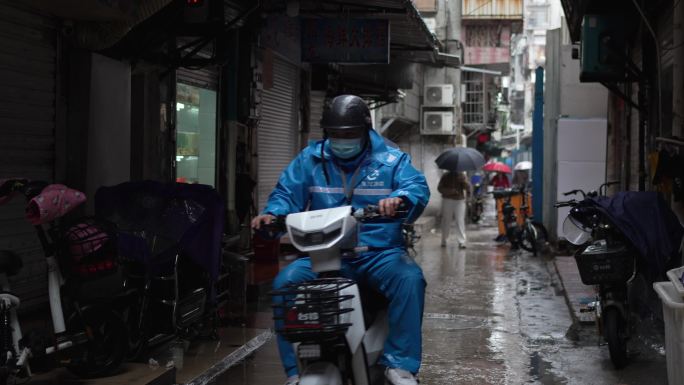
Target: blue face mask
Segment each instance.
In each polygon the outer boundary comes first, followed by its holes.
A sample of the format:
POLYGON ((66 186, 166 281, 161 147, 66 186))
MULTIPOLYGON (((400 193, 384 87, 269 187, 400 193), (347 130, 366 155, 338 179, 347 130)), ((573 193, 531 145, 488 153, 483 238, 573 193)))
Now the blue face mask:
POLYGON ((332 153, 337 157, 341 159, 350 159, 358 155, 362 150, 363 138, 345 139, 334 139, 330 138, 330 145, 332 153))

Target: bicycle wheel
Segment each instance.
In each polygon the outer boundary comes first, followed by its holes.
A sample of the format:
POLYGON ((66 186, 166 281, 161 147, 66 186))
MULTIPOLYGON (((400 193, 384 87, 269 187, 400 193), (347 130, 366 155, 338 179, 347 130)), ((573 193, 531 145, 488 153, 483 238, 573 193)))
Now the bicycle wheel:
POLYGON ((528 222, 519 233, 519 239, 518 243, 523 250, 530 252, 535 256, 537 255, 537 229, 528 222))
POLYGON ((537 222, 527 221, 520 234, 519 243, 523 249, 529 252, 532 252, 534 256, 542 249, 548 238, 547 232, 545 228, 541 223, 537 222))

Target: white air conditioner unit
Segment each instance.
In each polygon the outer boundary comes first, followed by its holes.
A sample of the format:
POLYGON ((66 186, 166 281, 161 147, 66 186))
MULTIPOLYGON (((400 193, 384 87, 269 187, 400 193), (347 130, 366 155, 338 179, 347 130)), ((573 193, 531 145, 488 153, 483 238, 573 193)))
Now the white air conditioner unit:
POLYGON ((431 85, 425 85, 424 92, 424 101, 423 105, 436 107, 437 106, 441 107, 452 106, 454 105, 454 86, 451 84, 435 84, 431 85))
POLYGON ((454 113, 451 111, 423 111, 421 131, 421 134, 426 135, 454 135, 454 126, 453 121, 454 113))

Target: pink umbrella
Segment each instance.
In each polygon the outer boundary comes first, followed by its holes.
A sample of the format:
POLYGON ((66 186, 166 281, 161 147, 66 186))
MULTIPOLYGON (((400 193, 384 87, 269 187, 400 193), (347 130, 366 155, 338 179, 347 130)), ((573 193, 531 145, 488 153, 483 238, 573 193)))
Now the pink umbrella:
POLYGON ((512 171, 510 167, 503 163, 499 162, 490 162, 486 164, 485 164, 482 169, 484 171, 492 172, 507 173, 511 173, 512 171))

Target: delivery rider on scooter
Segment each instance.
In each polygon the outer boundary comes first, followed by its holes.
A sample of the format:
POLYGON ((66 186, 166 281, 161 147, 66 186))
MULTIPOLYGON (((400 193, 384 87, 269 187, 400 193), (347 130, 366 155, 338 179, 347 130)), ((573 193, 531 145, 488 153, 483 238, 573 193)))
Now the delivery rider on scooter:
MULTIPOLYGON (((309 210, 316 210, 351 205, 356 209, 372 204, 379 206, 381 214, 392 218, 402 203, 408 208, 407 218, 364 224, 359 232, 359 246, 368 246, 370 251, 359 254, 357 258, 343 260, 342 273, 382 293, 388 300, 389 335, 385 343, 381 363, 386 366, 385 376, 394 385, 414 385, 421 361, 421 328, 426 284, 421 269, 407 254, 403 241, 401 229, 402 222, 412 222, 421 214, 428 202, 430 193, 424 175, 412 166, 410 157, 373 130, 369 108, 361 98, 351 95, 342 95, 334 98, 324 110, 320 125, 324 132, 324 139, 311 144, 296 157, 283 172, 262 213, 252 220, 252 227, 257 229, 263 224, 269 224, 278 216, 309 210)), ((274 281, 274 289, 278 290, 289 284, 298 283, 315 278, 309 258, 299 258, 281 271, 274 281)), ((297 385, 299 380, 295 353, 292 346, 282 336, 278 336, 278 344, 281 359, 288 378, 286 385, 297 385)))

